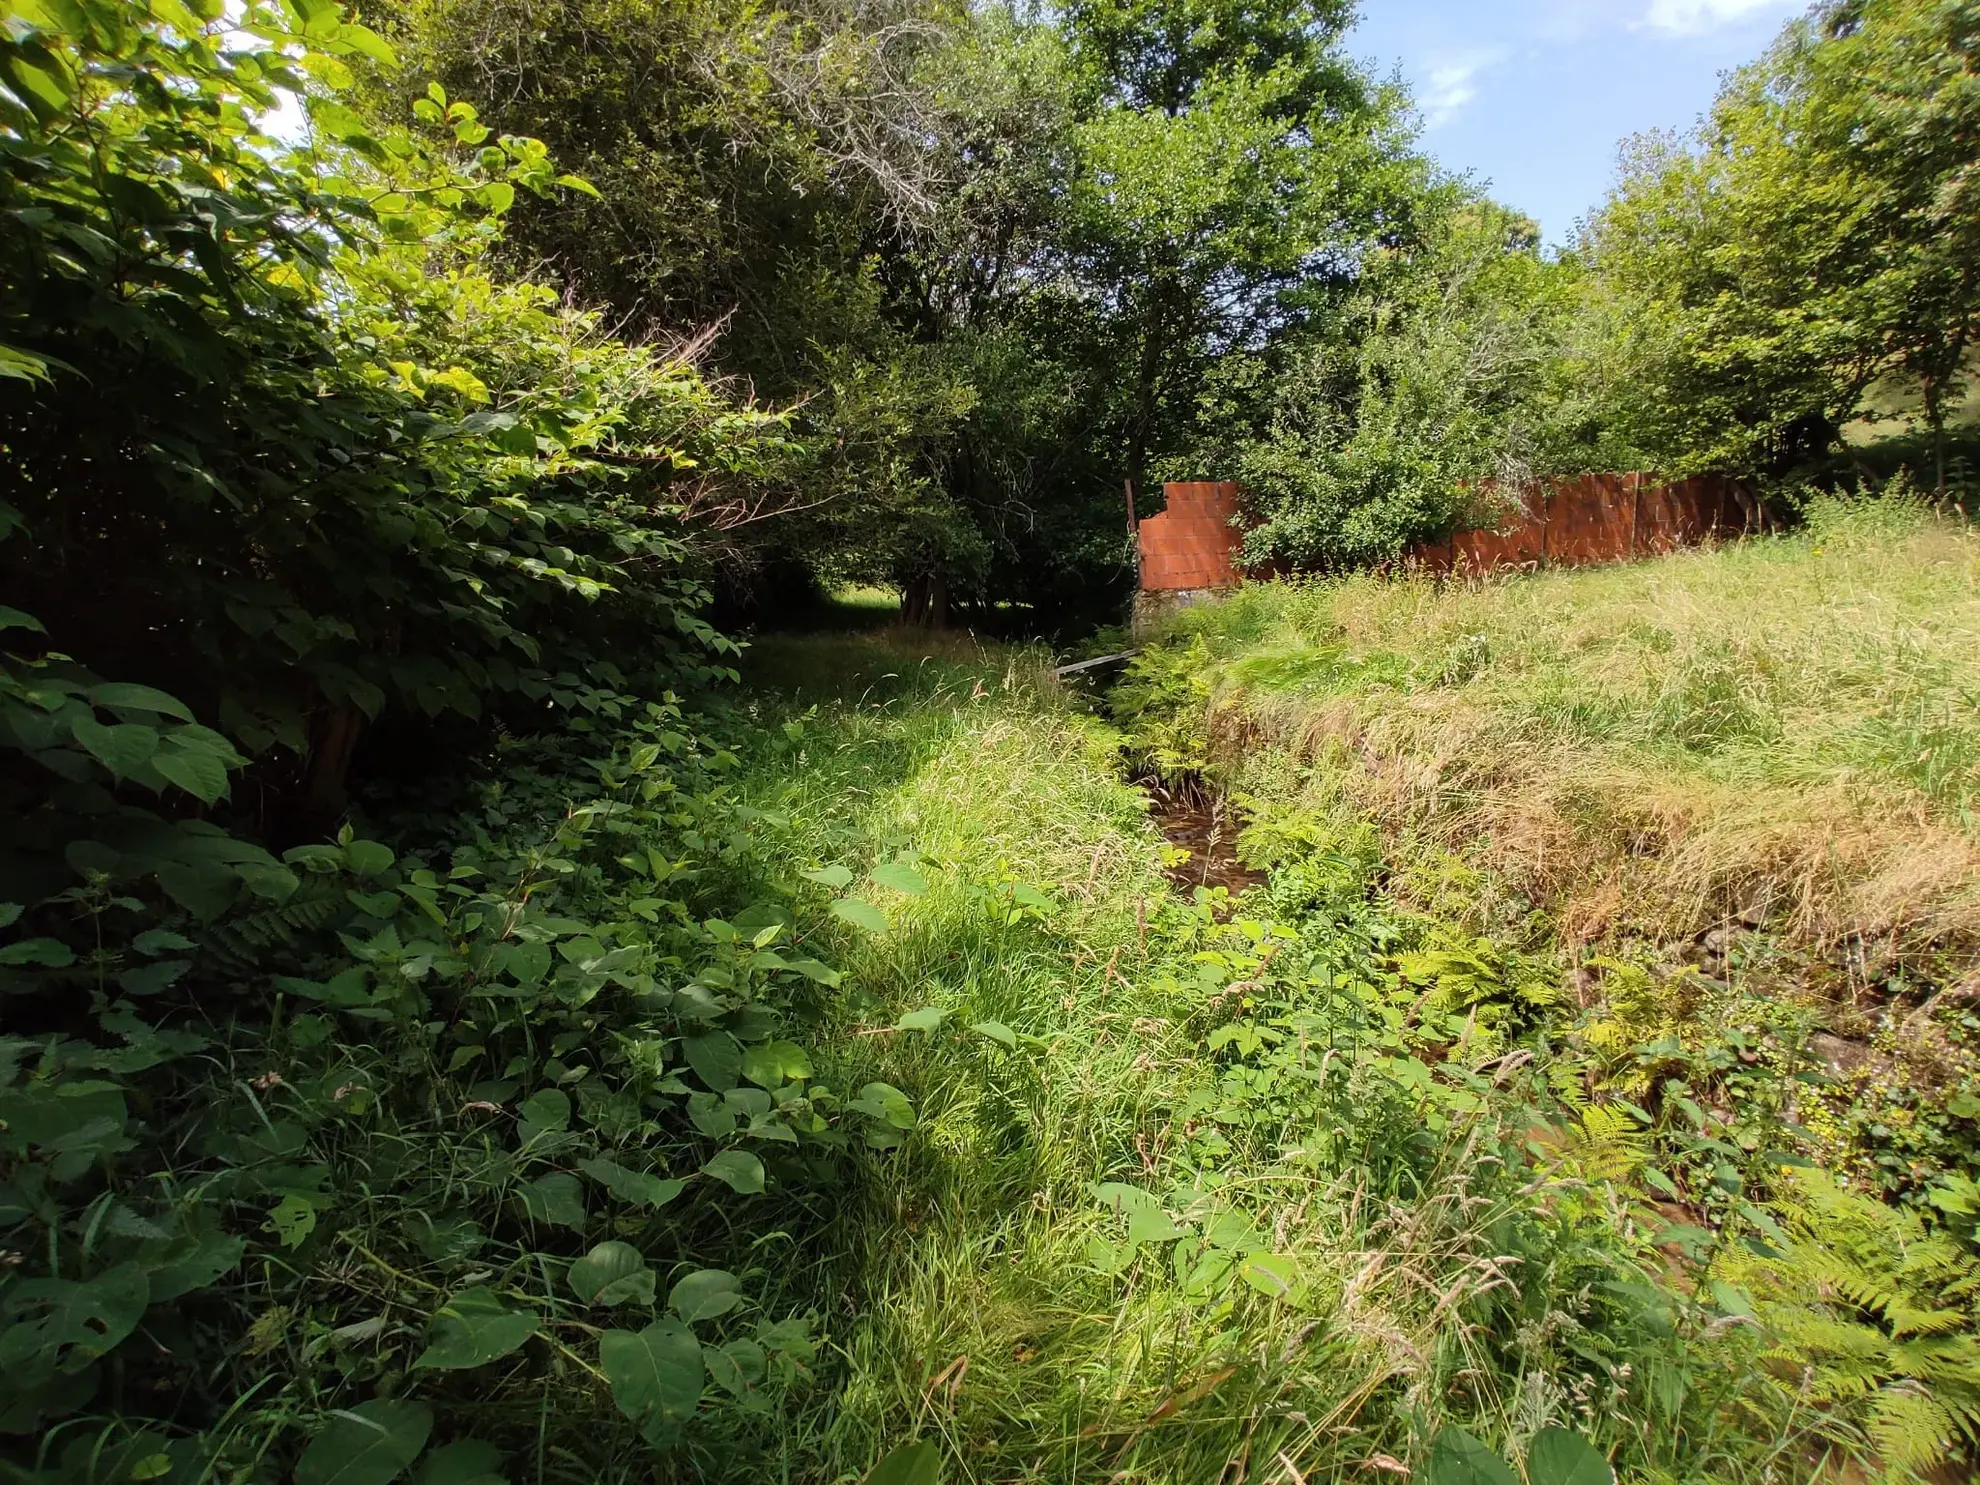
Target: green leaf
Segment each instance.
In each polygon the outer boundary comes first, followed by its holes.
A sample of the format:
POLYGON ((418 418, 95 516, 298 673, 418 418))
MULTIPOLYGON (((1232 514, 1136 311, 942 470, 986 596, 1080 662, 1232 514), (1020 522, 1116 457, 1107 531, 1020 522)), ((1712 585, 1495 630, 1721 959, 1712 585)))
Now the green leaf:
POLYGON ((898 1447, 885 1456, 866 1477, 865 1485, 938 1485, 941 1473, 941 1455, 933 1442, 921 1441, 898 1447))
POLYGON ((1544 1429, 1533 1438, 1527 1457, 1527 1485, 1614 1485, 1615 1475, 1608 1461, 1590 1442, 1572 1431, 1555 1427, 1544 1429))
POLYGON ((682 1050, 688 1064, 706 1087, 715 1092, 725 1092, 736 1087, 743 1068, 742 1048, 728 1031, 717 1030, 705 1034, 683 1039, 682 1050))
POLYGON ((542 1089, 518 1106, 518 1116, 524 1127, 523 1136, 527 1141, 540 1133, 558 1133, 568 1128, 571 1115, 571 1102, 567 1094, 555 1089, 542 1089))
POLYGON ((132 948, 140 954, 151 957, 173 952, 192 949, 196 946, 192 941, 176 933, 158 929, 151 929, 138 933, 132 941, 132 948))
POLYGON ((52 968, 67 967, 75 962, 75 954, 70 947, 53 938, 41 937, 21 941, 0 947, 0 966, 34 965, 52 968))
POLYGON ((903 894, 913 896, 925 895, 930 887, 925 877, 914 868, 904 863, 894 862, 878 866, 869 874, 869 879, 878 885, 903 894))
POLYGON ((238 1236, 210 1235, 187 1249, 177 1245, 167 1248, 167 1260, 150 1270, 150 1303, 166 1302, 205 1287, 240 1264, 245 1251, 245 1239, 238 1236))
POLYGON ((353 872, 364 877, 377 876, 388 870, 396 859, 394 853, 386 846, 378 842, 360 839, 351 841, 343 846, 345 858, 353 872))
POLYGON ((847 1105, 850 1110, 861 1113, 901 1130, 913 1129, 916 1119, 911 1101, 897 1088, 882 1082, 870 1082, 861 1088, 858 1097, 847 1105))
POLYGON ((160 742, 157 728, 134 723, 105 726, 88 717, 80 717, 72 724, 71 731, 75 739, 119 779, 127 778, 154 756, 160 742))
POLYGON ((971 1024, 969 1028, 972 1032, 992 1040, 1009 1049, 1015 1049, 1017 1045, 1017 1035, 1006 1025, 997 1021, 986 1021, 971 1024))
POLYGON ((80 1372, 131 1334, 149 1304, 149 1279, 135 1263, 122 1263, 85 1282, 48 1278, 21 1279, 0 1292, 0 1372, 24 1369, 31 1361, 39 1369, 71 1374, 80 1372))
POLYGON ((1288 1299, 1299 1285, 1299 1271, 1293 1259, 1283 1255, 1260 1253, 1247 1256, 1240 1267, 1240 1277, 1254 1290, 1273 1299, 1288 1299))
POLYGON ((146 996, 159 993, 175 982, 191 967, 191 960, 180 959, 159 961, 127 970, 118 975, 117 984, 129 995, 146 996))
POLYGON ((308 1198, 292 1193, 283 1196, 281 1200, 270 1212, 265 1226, 274 1232, 284 1247, 298 1247, 313 1233, 318 1223, 318 1214, 315 1206, 308 1198))
POLYGON ((813 1068, 805 1052, 795 1044, 787 1041, 771 1041, 749 1047, 743 1054, 741 1065, 742 1077, 764 1089, 775 1089, 787 1081, 802 1081, 813 1077, 813 1068))
POLYGON ((332 1413, 327 1426, 310 1441, 294 1471, 294 1485, 388 1485, 406 1470, 422 1450, 432 1429, 433 1413, 425 1404, 400 1400, 375 1400, 332 1413))
POLYGON ((477 1285, 450 1298, 436 1310, 430 1324, 427 1348, 414 1363, 415 1368, 462 1369, 481 1365, 512 1353, 541 1328, 541 1316, 534 1310, 511 1310, 489 1287, 477 1285))
POLYGON ((750 1194, 762 1192, 765 1186, 765 1174, 760 1158, 748 1152, 731 1150, 719 1153, 702 1167, 702 1173, 721 1181, 739 1194, 750 1194))
POLYGON ((832 902, 830 910, 832 914, 866 931, 874 933, 886 933, 890 927, 889 920, 880 909, 859 899, 843 898, 832 902))
POLYGON ((948 1015, 947 1009, 933 1006, 926 1006, 902 1014, 895 1024, 897 1030, 931 1032, 939 1028, 948 1015))
MULTIPOLYGON (((45 627, 38 619, 17 609, 4 605, 0 605, 0 629, 19 628, 42 633, 46 632, 45 627)), ((846 880, 851 881, 849 872, 846 880)))
POLYGON ((818 883, 836 891, 850 885, 854 878, 852 871, 843 865, 834 864, 823 868, 802 871, 800 875, 807 880, 818 883))
POLYGON ((446 1445, 429 1455, 417 1473, 415 1485, 509 1485, 501 1470, 502 1450, 493 1444, 482 1440, 464 1439, 446 1445))
POLYGON ((763 1347, 753 1339, 741 1338, 727 1342, 719 1348, 704 1347, 703 1358, 712 1379, 725 1390, 739 1397, 746 1396, 752 1386, 762 1381, 766 1373, 766 1357, 763 1347))
POLYGON ((726 1313, 741 1303, 742 1297, 739 1280, 734 1274, 723 1270, 705 1269, 689 1274, 674 1285, 669 1294, 669 1305, 682 1319, 690 1324, 726 1313))
POLYGON ((668 1316, 636 1333, 612 1330, 600 1336, 599 1358, 618 1408, 636 1424, 646 1442, 660 1448, 672 1442, 699 1402, 706 1372, 699 1342, 683 1322, 668 1316))
POLYGON ((638 1250, 621 1241, 608 1241, 594 1246, 586 1255, 573 1263, 567 1277, 572 1290, 589 1305, 607 1306, 630 1302, 650 1305, 656 1296, 656 1277, 638 1250))
POLYGON ((181 749, 159 751, 149 760, 156 771, 169 781, 208 804, 214 803, 227 792, 228 778, 226 767, 214 753, 206 749, 181 749))
POLYGON ((662 1178, 628 1169, 607 1158, 600 1157, 580 1162, 579 1169, 596 1180, 615 1196, 627 1202, 657 1209, 672 1201, 685 1188, 685 1182, 677 1179, 662 1178))
POLYGON ((575 1177, 565 1172, 548 1173, 519 1188, 517 1193, 527 1214, 532 1220, 564 1226, 581 1232, 587 1222, 581 1189, 575 1177))
POLYGON ((87 699, 95 705, 114 710, 133 710, 168 716, 190 724, 195 720, 192 712, 176 698, 162 691, 146 686, 121 682, 106 682, 89 687, 87 699))
POLYGON ((1478 1439, 1461 1429, 1448 1427, 1439 1432, 1432 1444, 1429 1461, 1424 1477, 1424 1485, 1521 1485, 1519 1478, 1509 1466, 1478 1439))

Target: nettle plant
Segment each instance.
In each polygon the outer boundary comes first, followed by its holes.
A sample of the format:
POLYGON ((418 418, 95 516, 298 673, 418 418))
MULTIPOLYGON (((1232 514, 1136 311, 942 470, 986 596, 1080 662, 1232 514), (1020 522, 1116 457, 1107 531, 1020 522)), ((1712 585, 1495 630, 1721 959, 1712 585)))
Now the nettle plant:
POLYGON ((750 1301, 751 1276, 697 1261, 698 1252, 736 1252, 753 1204, 782 1226, 789 1195, 834 1179, 848 1144, 893 1145, 914 1115, 899 1091, 871 1084, 850 1100, 814 1079, 811 1056, 786 1034, 793 1004, 837 973, 793 945, 788 915, 764 908, 737 922, 695 919, 675 887, 723 809, 677 705, 596 692, 587 755, 558 778, 568 806, 513 825, 514 789, 490 785, 489 828, 443 852, 406 856, 350 833, 274 857, 203 822, 112 802, 119 780, 99 752, 135 759, 145 732, 155 762, 123 779, 178 805, 177 758, 219 743, 162 693, 95 681, 56 662, 9 662, 0 703, 11 758, 54 774, 50 795, 94 795, 108 829, 74 841, 84 881, 37 902, 0 905, 13 937, 0 951, 0 985, 19 1033, 0 1041, 0 1372, 7 1398, 0 1422, 55 1479, 256 1477, 256 1460, 296 1457, 297 1479, 337 1479, 363 1459, 390 1479, 436 1438, 488 1478, 509 1436, 555 1393, 562 1411, 611 1401, 647 1444, 670 1446, 713 1408, 760 1413, 808 1376, 816 1345, 807 1316, 766 1316, 750 1301), (179 906, 158 879, 176 871, 209 913, 179 906))
POLYGON ((502 283, 480 265, 518 191, 574 190, 534 140, 492 137, 466 104, 429 93, 418 129, 373 131, 335 99, 360 59, 390 65, 383 42, 322 1, 26 0, 0 30, 0 429, 0 566, 12 607, 0 619, 0 1238, 0 1460, 26 1478, 371 1480, 486 1481, 551 1411, 608 1458, 741 1427, 807 1376, 816 1346, 808 1316, 765 1312, 756 1239, 789 1229, 859 1147, 896 1143, 915 1115, 898 1091, 822 1087, 791 1028, 804 999, 836 972, 794 945, 791 915, 770 906, 722 918, 704 883, 731 879, 754 825, 723 789, 725 758, 668 688, 720 675, 731 647, 706 626, 678 515, 683 481, 745 477, 777 442, 776 421, 732 404, 678 357, 617 342, 542 286, 502 283), (391 845, 334 825, 355 742, 369 719, 452 715, 507 724, 455 732, 482 797, 470 817, 407 819, 391 845), (282 91, 307 97, 312 138, 292 149, 261 132, 282 91), (630 634, 646 670, 637 686, 599 655, 630 634))

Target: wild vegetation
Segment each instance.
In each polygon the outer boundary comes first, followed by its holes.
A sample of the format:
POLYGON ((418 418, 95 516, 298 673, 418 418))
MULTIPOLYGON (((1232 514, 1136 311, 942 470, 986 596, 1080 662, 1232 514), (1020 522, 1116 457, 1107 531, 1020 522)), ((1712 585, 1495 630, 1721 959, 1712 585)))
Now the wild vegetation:
POLYGON ((1980 1437, 1973 1061, 1976 554, 1959 495, 1975 9, 1959 0, 1824 5, 1728 89, 1700 139, 1645 148, 1573 253, 1416 152, 1409 98, 1350 62, 1336 1, 1108 0, 1059 8, 461 0, 10 0, 0 42, 0 1469, 10 1481, 478 1485, 508 1480, 1427 1480, 1433 1485, 1960 1478, 1980 1437), (1326 570, 1384 561, 1471 511, 1482 480, 1597 464, 1712 469, 1758 480, 1793 533, 1631 570, 1465 586, 1368 573, 1287 583, 1175 621, 1103 706, 1067 693, 1038 648, 986 646, 941 621, 1064 634, 1117 618, 1130 576, 1122 506, 1172 474, 1243 474, 1260 555, 1326 570), (1194 888, 1129 776, 1241 801, 1247 888, 1194 888), (824 600, 852 581, 881 586, 885 611, 824 600))

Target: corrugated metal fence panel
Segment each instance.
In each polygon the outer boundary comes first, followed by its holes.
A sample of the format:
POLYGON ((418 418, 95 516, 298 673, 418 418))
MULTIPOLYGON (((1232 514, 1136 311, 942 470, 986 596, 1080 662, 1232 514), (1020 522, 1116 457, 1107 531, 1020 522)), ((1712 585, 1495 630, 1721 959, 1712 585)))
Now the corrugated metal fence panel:
POLYGON ((1718 535, 1757 529, 1761 522, 1757 505, 1731 480, 1706 475, 1660 486, 1642 474, 1590 474, 1544 482, 1537 501, 1529 494, 1524 518, 1516 514, 1497 529, 1459 532, 1445 542, 1427 543, 1411 550, 1410 560, 1428 571, 1487 571, 1509 567, 1581 566, 1664 553, 1718 535))
POLYGON ((1637 483, 1634 476, 1593 474, 1554 483, 1546 500, 1545 548, 1548 565, 1575 566, 1625 559, 1633 553, 1637 483))
POLYGON ((1232 587, 1240 580, 1236 559, 1243 532, 1233 523, 1239 512, 1239 487, 1233 482, 1180 482, 1164 484, 1165 510, 1138 523, 1137 532, 1141 561, 1141 587, 1149 591, 1186 590, 1232 587))
MULTIPOLYGON (((1581 566, 1668 552, 1715 535, 1756 529, 1762 521, 1758 505, 1732 481, 1709 475, 1661 485, 1640 474, 1596 474, 1549 481, 1523 492, 1521 502, 1497 528, 1456 532, 1445 541, 1420 545, 1409 552, 1409 562, 1428 571, 1482 572, 1512 567, 1581 566)), ((1166 510, 1139 523, 1138 534, 1144 591, 1214 589, 1235 586, 1242 575, 1236 559, 1241 543, 1239 486, 1228 481, 1165 484, 1166 510)))

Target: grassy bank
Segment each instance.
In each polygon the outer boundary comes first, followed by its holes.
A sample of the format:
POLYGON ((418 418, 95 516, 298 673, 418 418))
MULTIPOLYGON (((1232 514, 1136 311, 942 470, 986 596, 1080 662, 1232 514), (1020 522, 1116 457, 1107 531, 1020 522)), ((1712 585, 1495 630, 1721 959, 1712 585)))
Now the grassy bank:
MULTIPOLYGON (((1758 1337, 1716 1301, 1669 1282, 1671 1225, 1610 1168, 1629 1138, 1593 1139, 1576 1090, 1562 1087, 1543 1021, 1545 967, 1510 950, 1464 985, 1425 959, 1460 925, 1392 898, 1374 836, 1348 841, 1281 814, 1269 882, 1234 913, 1218 893, 1176 897, 1140 797, 1120 782, 1119 734, 1070 708, 1032 657, 955 640, 912 649, 883 636, 766 642, 750 657, 758 737, 740 788, 814 895, 799 921, 845 975, 808 1040, 829 1051, 818 1075, 837 1088, 897 1088, 915 1110, 896 1147, 871 1152, 841 1204, 749 1275, 767 1312, 811 1310, 825 1343, 812 1389, 790 1400, 765 1465, 787 1480, 854 1480, 907 1439, 934 1441, 950 1478, 974 1481, 1341 1481, 1409 1467, 1440 1481, 1431 1441, 1456 1426, 1547 1480, 1545 1451, 1572 1429, 1633 1480, 1803 1480, 1827 1447, 1862 1439, 1857 1425, 1801 1406, 1768 1379, 1758 1337), (830 905, 851 898, 878 910, 885 922, 830 905)), ((739 1459, 724 1445, 699 1454, 699 1469, 726 1478, 739 1459)))
POLYGON ((1818 1431, 1853 1438, 1884 1470, 1938 1464, 1963 1479, 1976 1418, 1974 1223, 1980 1156, 1980 1063, 1974 1056, 1980 939, 1980 714, 1980 539, 1918 509, 1830 506, 1795 535, 1616 568, 1456 583, 1374 577, 1250 588, 1223 605, 1179 615, 1114 697, 1140 753, 1171 773, 1200 773, 1251 808, 1245 852, 1273 872, 1274 895, 1319 862, 1371 861, 1372 898, 1406 928, 1391 959, 1405 982, 1478 1006, 1510 999, 1499 1027, 1519 1024, 1562 1098, 1568 1163, 1668 1217, 1679 1269, 1724 1302, 1720 1319, 1770 1336, 1769 1377, 1799 1376, 1818 1431))
POLYGON ((1928 962, 1937 950, 1969 956, 1980 934, 1980 538, 1914 511, 1826 507, 1799 535, 1635 565, 1461 584, 1362 578, 1335 584, 1254 586, 1218 609, 1185 617, 1169 651, 1208 704, 1177 713, 1184 733, 1156 743, 1236 775, 1270 751, 1316 766, 1313 788, 1338 787, 1418 861, 1459 860, 1550 911, 1573 941, 1680 940, 1728 920, 1764 921, 1819 948, 1859 945, 1871 966, 1928 962))

